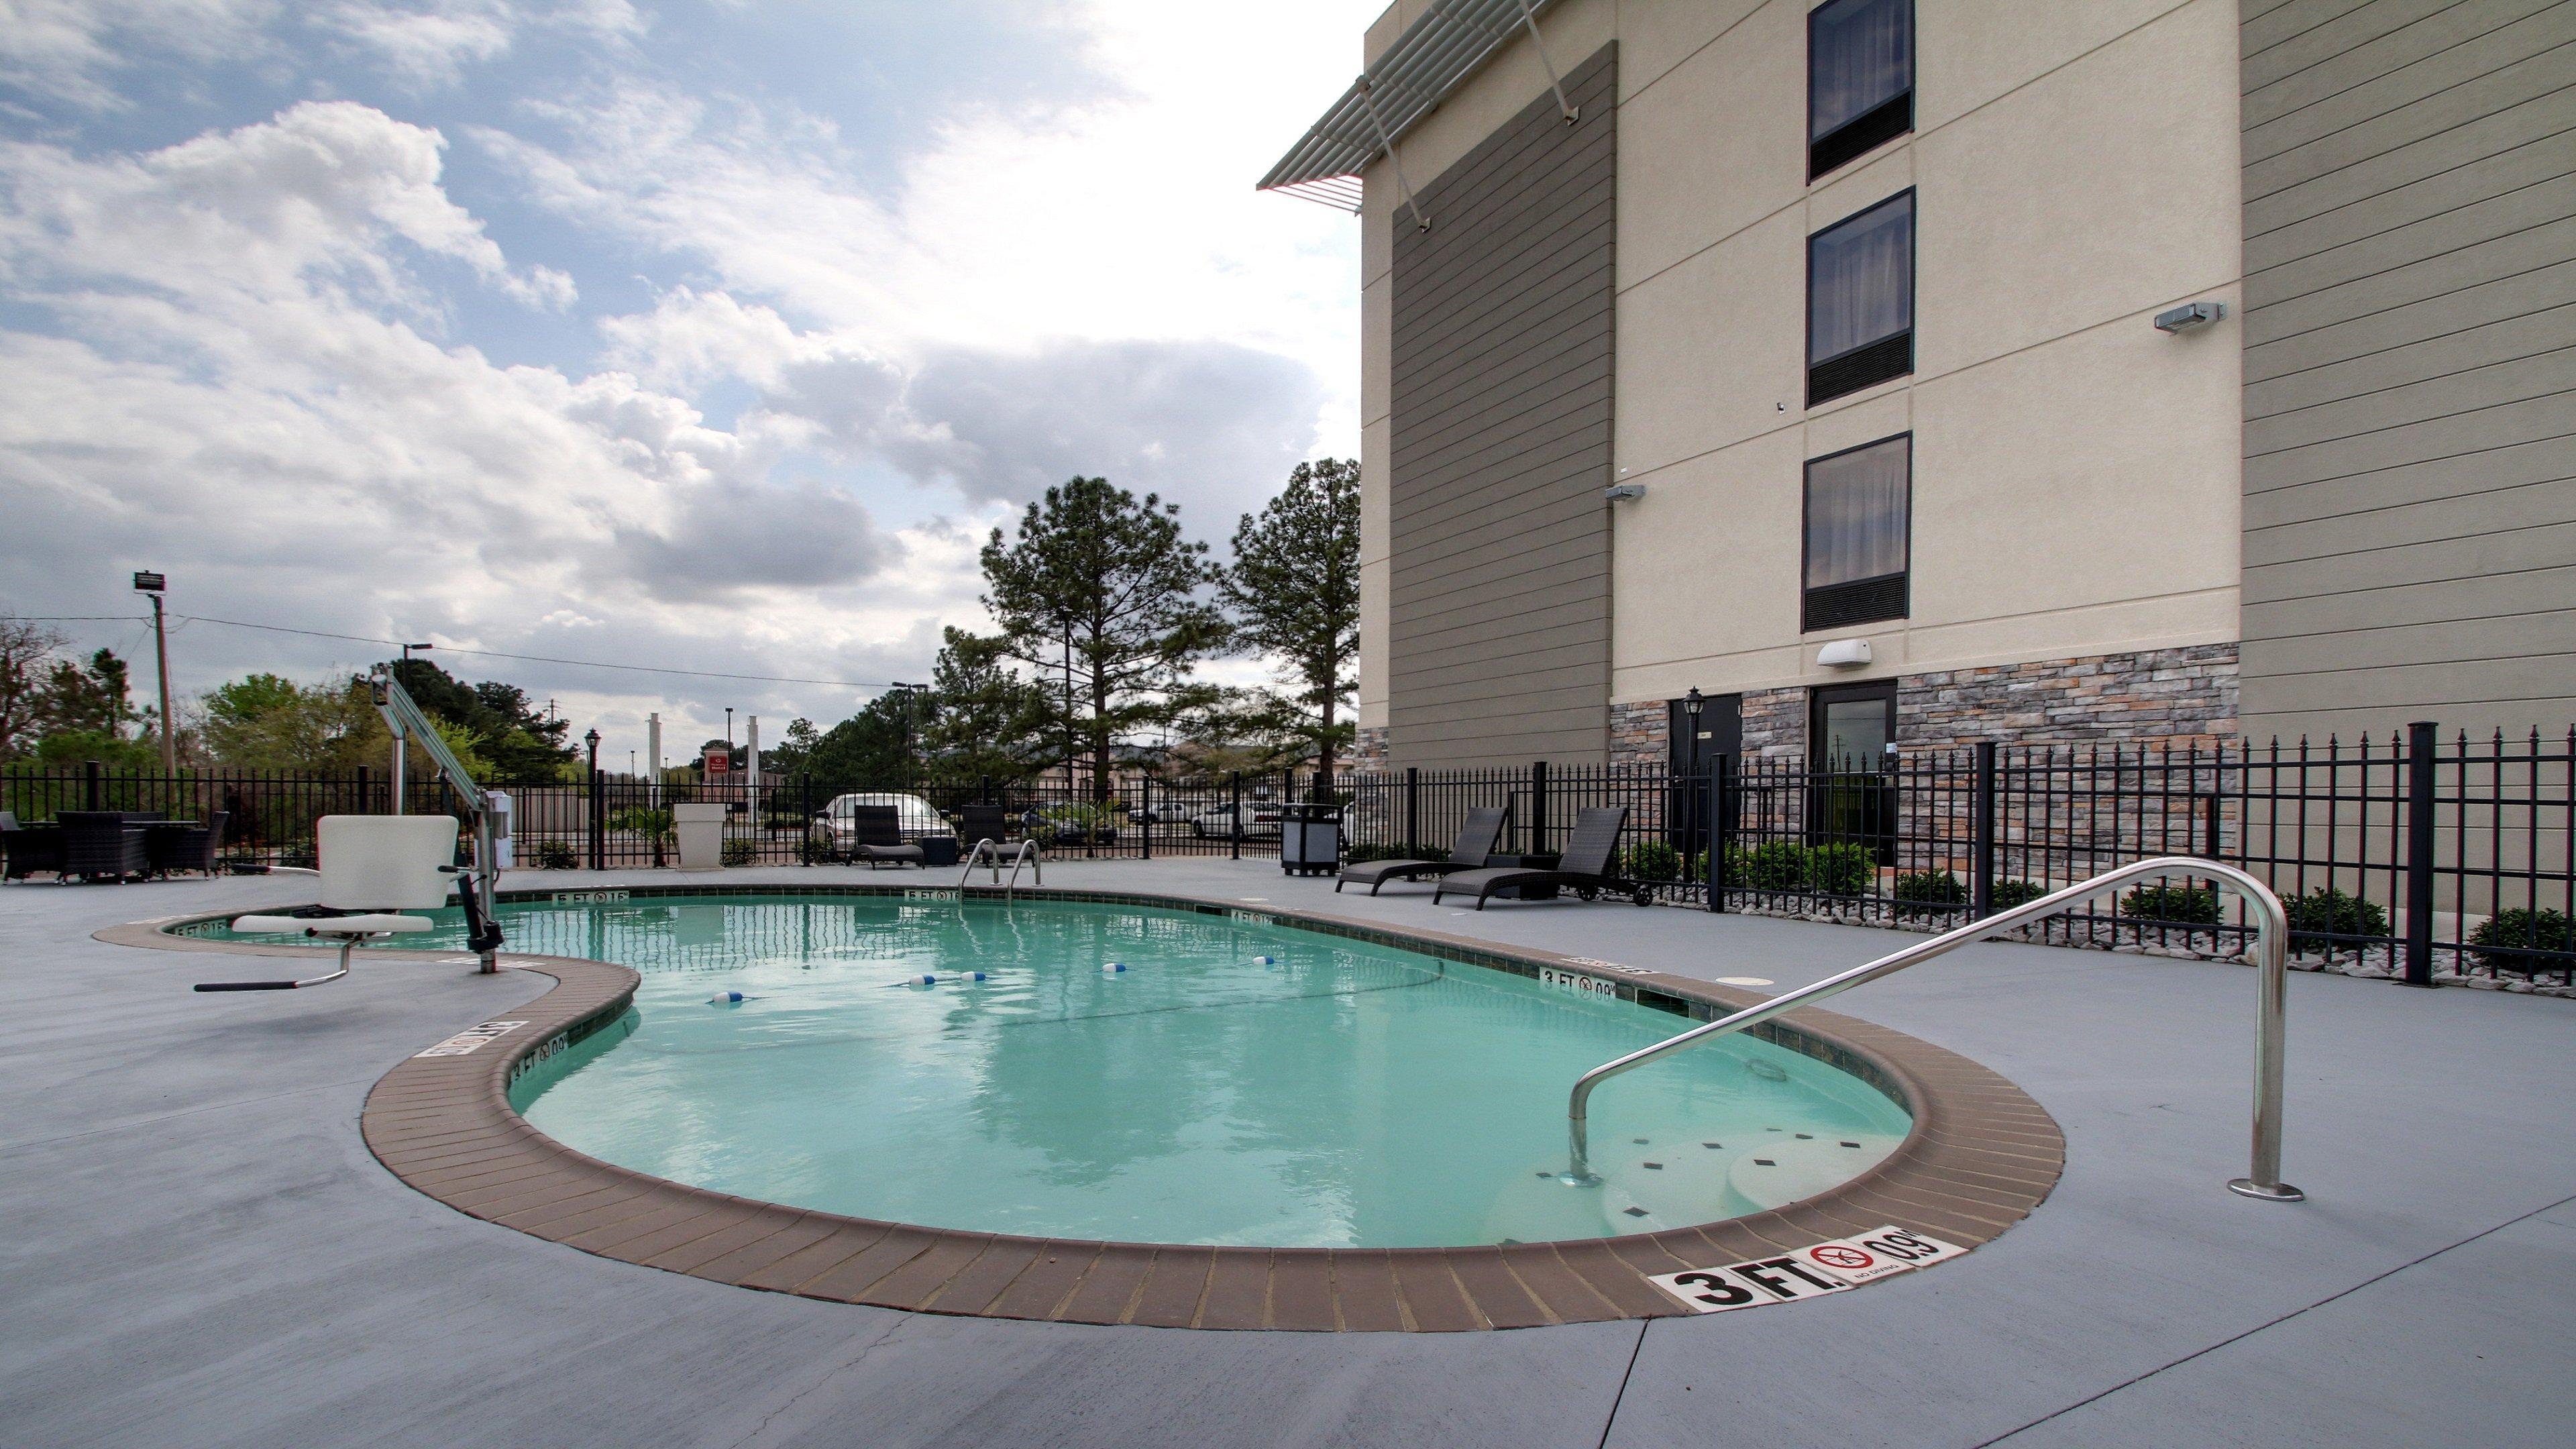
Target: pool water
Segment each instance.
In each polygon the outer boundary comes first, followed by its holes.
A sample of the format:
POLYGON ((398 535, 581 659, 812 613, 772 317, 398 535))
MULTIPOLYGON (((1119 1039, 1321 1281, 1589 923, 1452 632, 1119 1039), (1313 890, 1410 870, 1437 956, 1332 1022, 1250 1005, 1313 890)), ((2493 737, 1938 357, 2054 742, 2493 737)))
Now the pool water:
POLYGON ((629 1020, 525 1074, 511 1096, 534 1126, 577 1150, 647 1173, 753 1199, 946 1228, 1094 1239, 1273 1246, 1430 1246, 1597 1237, 1700 1223, 1779 1206, 1845 1181, 1892 1152, 1911 1126, 1903 1110, 1859 1078, 1752 1038, 1731 1037, 1624 1075, 1596 1092, 1590 1113, 1596 1188, 1563 1184, 1566 1091, 1585 1070, 1686 1027, 1676 1015, 1476 966, 1238 916, 1088 903, 742 897, 503 909, 511 949, 621 961, 643 976, 629 1020))

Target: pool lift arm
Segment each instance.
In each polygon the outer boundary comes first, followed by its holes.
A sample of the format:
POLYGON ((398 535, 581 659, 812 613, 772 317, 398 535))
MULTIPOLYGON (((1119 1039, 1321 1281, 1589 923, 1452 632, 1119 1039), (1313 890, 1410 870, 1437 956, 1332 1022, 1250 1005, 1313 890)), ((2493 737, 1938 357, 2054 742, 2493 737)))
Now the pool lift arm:
POLYGON ((467 948, 478 956, 480 974, 497 972, 497 954, 504 940, 495 911, 499 868, 492 800, 454 756, 429 720, 386 665, 379 664, 368 675, 374 703, 396 739, 417 742, 471 814, 475 842, 474 863, 470 870, 460 871, 456 886, 468 928, 467 948))

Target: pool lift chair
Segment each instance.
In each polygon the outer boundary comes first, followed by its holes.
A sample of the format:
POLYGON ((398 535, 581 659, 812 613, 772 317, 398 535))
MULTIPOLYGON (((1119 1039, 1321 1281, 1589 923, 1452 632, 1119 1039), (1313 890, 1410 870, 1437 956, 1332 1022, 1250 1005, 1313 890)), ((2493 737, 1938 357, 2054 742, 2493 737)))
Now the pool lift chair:
POLYGON ((396 816, 337 815, 320 817, 315 830, 321 884, 318 904, 286 915, 256 914, 235 918, 232 929, 248 933, 296 934, 340 944, 337 968, 327 973, 301 979, 197 984, 196 992, 288 990, 325 984, 348 975, 353 949, 362 942, 430 931, 435 923, 400 911, 444 908, 452 886, 466 916, 469 949, 479 957, 481 974, 494 974, 503 937, 494 913, 498 871, 494 804, 458 762, 390 671, 380 665, 370 677, 375 703, 397 738, 406 738, 423 749, 472 815, 476 845, 472 867, 455 866, 457 824, 450 815, 396 816))

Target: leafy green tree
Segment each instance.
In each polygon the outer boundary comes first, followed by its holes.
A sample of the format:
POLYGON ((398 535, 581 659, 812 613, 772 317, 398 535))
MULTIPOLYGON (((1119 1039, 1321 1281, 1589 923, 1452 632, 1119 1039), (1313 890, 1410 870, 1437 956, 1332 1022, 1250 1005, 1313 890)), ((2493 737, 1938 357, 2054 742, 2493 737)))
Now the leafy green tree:
POLYGON ((240 769, 342 772, 362 766, 384 768, 390 737, 364 680, 351 678, 303 686, 276 674, 255 673, 207 691, 200 700, 204 749, 220 764, 240 769))
POLYGON ((0 763, 32 753, 43 732, 42 717, 46 682, 57 651, 67 647, 69 640, 59 632, 33 622, 0 613, 0 763))
POLYGON ((1227 631, 1222 613, 1199 595, 1217 579, 1203 544, 1183 538, 1176 506, 1148 493, 1142 501, 1102 479, 1075 477, 1027 508, 1013 542, 995 528, 981 554, 987 589, 983 602, 1000 624, 1001 655, 1027 666, 1048 683, 1048 707, 1066 755, 1091 757, 1095 800, 1106 802, 1113 786, 1116 747, 1121 737, 1176 720, 1206 693, 1191 677, 1196 659, 1222 644, 1227 631))
POLYGON ((870 702, 855 715, 820 734, 803 762, 801 772, 811 778, 818 800, 847 792, 907 789, 917 780, 919 763, 912 691, 892 690, 870 702))
POLYGON ((950 627, 944 631, 944 646, 935 663, 930 696, 930 718, 923 736, 923 753, 950 779, 1020 780, 1034 771, 1049 755, 1052 714, 1045 688, 1009 669, 1005 641, 950 627))
POLYGON ((1233 615, 1236 645, 1275 658, 1285 687, 1263 691, 1245 722, 1252 734, 1291 741, 1329 775, 1335 759, 1356 737, 1349 706, 1357 687, 1360 599, 1360 470, 1357 461, 1328 458, 1296 465, 1282 491, 1256 515, 1243 515, 1232 541, 1233 563, 1222 575, 1218 594, 1233 615))
POLYGON ((128 665, 110 649, 98 649, 84 665, 56 660, 43 684, 36 712, 43 733, 83 733, 122 738, 127 725, 142 718, 129 701, 128 665))
POLYGON ((468 686, 427 659, 394 661, 389 667, 415 701, 436 720, 457 726, 469 734, 493 781, 539 781, 577 776, 582 767, 581 755, 567 741, 571 721, 547 718, 519 687, 492 680, 468 686))

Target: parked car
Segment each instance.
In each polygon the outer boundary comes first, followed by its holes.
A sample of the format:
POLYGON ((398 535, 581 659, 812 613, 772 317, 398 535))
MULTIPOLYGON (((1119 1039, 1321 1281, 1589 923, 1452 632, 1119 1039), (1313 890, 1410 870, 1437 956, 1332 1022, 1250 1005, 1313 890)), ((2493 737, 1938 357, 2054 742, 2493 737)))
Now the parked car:
POLYGON ((852 816, 857 806, 892 806, 897 810, 900 829, 908 842, 931 836, 954 835, 951 826, 935 807, 917 794, 881 793, 849 793, 834 798, 825 809, 814 816, 809 829, 809 838, 818 849, 836 858, 846 856, 856 842, 852 816))
MULTIPOLYGON (((1243 807, 1244 821, 1239 833, 1242 838, 1276 838, 1280 832, 1280 812, 1277 802, 1246 802, 1243 807)), ((1189 823, 1195 836, 1202 839, 1227 839, 1236 837, 1235 806, 1222 805, 1191 818, 1189 823)))

